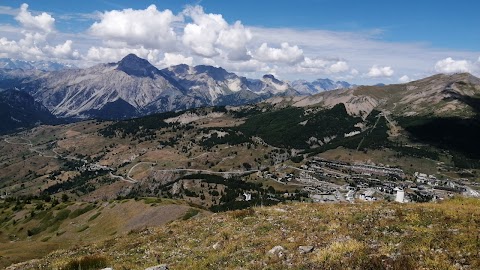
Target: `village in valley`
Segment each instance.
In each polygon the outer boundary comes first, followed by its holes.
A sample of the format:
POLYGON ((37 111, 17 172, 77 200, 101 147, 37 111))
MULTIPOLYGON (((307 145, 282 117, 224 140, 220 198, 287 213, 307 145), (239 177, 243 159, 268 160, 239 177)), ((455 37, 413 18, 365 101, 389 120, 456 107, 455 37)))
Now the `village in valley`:
POLYGON ((400 203, 417 202, 426 202, 442 200, 457 195, 480 198, 480 193, 475 190, 480 184, 464 179, 455 179, 437 178, 437 176, 424 173, 416 172, 412 175, 407 175, 402 169, 385 165, 377 165, 358 163, 351 163, 315 157, 299 167, 281 165, 276 172, 272 173, 267 171, 259 172, 261 176, 286 185, 294 185, 299 186, 301 191, 307 193, 309 198, 314 202, 325 203, 367 201, 376 201, 380 200, 395 201, 400 203))

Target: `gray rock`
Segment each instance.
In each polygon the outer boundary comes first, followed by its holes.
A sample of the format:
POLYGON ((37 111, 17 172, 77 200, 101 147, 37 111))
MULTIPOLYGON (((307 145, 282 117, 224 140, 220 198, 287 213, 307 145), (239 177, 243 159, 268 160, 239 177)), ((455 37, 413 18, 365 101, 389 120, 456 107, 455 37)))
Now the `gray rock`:
POLYGON ((269 249, 268 254, 273 255, 275 255, 279 257, 283 257, 284 253, 284 249, 285 250, 282 246, 277 246, 273 247, 270 251, 269 249))
POLYGON ((303 254, 312 252, 314 249, 314 247, 312 246, 299 246, 298 250, 303 254))
POLYGON ((147 270, 167 270, 169 269, 167 264, 162 264, 160 265, 154 266, 144 269, 147 270))
POLYGON ((217 242, 211 247, 216 250, 221 248, 221 246, 222 246, 220 242, 217 242))

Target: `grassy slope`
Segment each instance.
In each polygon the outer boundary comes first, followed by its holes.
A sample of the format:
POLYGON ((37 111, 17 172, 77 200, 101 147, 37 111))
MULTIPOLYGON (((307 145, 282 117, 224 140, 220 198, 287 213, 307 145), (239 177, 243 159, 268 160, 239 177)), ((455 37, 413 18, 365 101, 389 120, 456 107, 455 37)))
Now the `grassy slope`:
POLYGON ((407 204, 403 205, 390 203, 330 204, 288 204, 230 212, 170 223, 164 227, 143 230, 110 240, 101 244, 52 253, 42 260, 31 262, 13 269, 36 269, 41 265, 57 270, 73 259, 94 254, 106 259, 114 269, 140 269, 160 263, 168 263, 171 269, 448 269, 456 269, 455 264, 466 265, 471 269, 479 269, 480 265, 480 207, 479 200, 453 199, 439 204, 407 204), (269 255, 268 251, 278 244, 285 248, 283 256, 269 255), (311 245, 315 247, 313 253, 301 254, 297 248, 302 245, 311 245))
POLYGON ((100 202, 96 204, 75 202, 62 203, 50 209, 50 204, 45 204, 45 210, 34 210, 41 201, 34 201, 30 204, 26 204, 21 211, 14 211, 15 202, 8 204, 1 204, 0 222, 0 268, 5 267, 10 264, 44 256, 59 248, 67 248, 77 245, 82 245, 110 238, 114 235, 121 235, 133 230, 150 226, 159 226, 176 219, 181 218, 189 211, 190 207, 183 202, 164 199, 147 199, 138 201, 129 200, 106 202, 100 202), (31 217, 31 211, 35 211, 35 217, 31 217), (62 213, 66 213, 62 218, 62 213))

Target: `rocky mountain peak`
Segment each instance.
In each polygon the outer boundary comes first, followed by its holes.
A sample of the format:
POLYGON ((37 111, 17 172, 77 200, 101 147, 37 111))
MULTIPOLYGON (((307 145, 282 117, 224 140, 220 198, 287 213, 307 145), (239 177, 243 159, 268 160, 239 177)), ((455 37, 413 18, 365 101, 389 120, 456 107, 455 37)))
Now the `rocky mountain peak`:
POLYGON ((127 74, 132 76, 143 77, 149 77, 153 78, 155 74, 159 74, 161 72, 157 68, 153 66, 150 62, 145 59, 140 58, 134 54, 129 54, 122 59, 122 60, 118 62, 117 70, 123 71, 127 74))
POLYGON ((282 84, 284 83, 276 78, 275 77, 275 76, 271 74, 267 74, 262 77, 265 80, 269 80, 277 84, 282 84))
POLYGON ((214 80, 221 81, 225 80, 231 73, 220 67, 217 67, 205 65, 199 65, 195 67, 195 71, 198 73, 204 73, 213 78, 214 80))

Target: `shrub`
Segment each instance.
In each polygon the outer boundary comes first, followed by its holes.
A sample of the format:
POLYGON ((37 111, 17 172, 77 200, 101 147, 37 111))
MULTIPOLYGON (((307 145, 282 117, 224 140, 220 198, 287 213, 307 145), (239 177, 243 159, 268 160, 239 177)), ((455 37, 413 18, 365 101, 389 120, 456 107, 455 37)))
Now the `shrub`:
POLYGON ((62 268, 60 269, 65 270, 94 270, 104 268, 108 266, 108 262, 106 258, 102 256, 97 255, 93 255, 91 256, 86 256, 78 259, 74 259, 69 262, 62 268))
POLYGON ((72 219, 84 214, 94 209, 96 207, 93 205, 87 205, 86 207, 77 209, 70 213, 69 218, 72 219))
POLYGON ((190 208, 184 215, 182 218, 182 220, 187 220, 197 215, 200 211, 197 209, 190 208))
POLYGON ((98 217, 101 213, 102 212, 99 212, 95 214, 88 219, 88 221, 92 221, 98 217))
POLYGON ((252 208, 248 208, 246 209, 238 210, 230 212, 229 211, 229 215, 233 217, 234 218, 241 219, 249 216, 253 216, 255 214, 255 210, 252 208))

